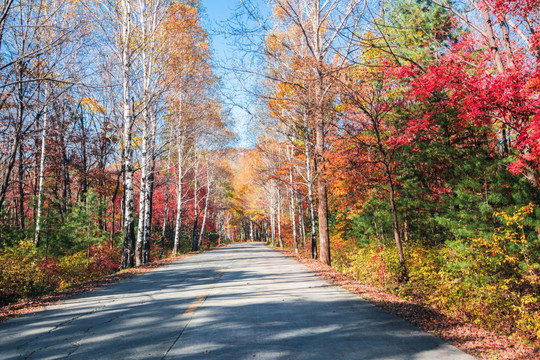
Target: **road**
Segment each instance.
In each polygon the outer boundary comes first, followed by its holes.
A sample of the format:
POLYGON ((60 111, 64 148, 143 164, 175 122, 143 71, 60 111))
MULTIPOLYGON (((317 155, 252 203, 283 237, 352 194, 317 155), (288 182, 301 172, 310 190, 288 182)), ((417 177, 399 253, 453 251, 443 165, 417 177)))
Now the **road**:
POLYGON ((464 353, 387 312, 379 309, 354 295, 321 279, 301 264, 261 244, 243 244, 232 245, 196 255, 144 274, 62 302, 32 314, 0 323, 0 359, 230 359, 234 360, 249 359, 430 359, 473 359, 464 353))

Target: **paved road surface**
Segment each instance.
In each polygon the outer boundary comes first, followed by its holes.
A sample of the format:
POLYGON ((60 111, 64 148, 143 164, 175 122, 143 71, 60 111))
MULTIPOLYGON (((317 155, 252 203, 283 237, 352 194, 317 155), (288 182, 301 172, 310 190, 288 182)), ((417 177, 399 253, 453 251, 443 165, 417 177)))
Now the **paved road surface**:
POLYGON ((342 289, 323 281, 302 265, 287 257, 260 244, 236 244, 188 258, 148 273, 63 302, 36 313, 0 323, 0 359, 230 359, 234 360, 251 359, 378 359, 473 359, 454 348, 384 311, 380 310, 342 289))

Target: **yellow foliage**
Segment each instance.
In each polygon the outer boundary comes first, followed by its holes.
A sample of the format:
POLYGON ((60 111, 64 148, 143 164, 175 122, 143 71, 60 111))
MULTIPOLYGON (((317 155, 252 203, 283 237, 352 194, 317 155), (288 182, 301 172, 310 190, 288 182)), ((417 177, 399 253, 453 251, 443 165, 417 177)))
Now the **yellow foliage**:
POLYGON ((526 250, 527 240, 524 230, 524 222, 527 215, 531 214, 534 210, 534 205, 531 203, 510 214, 503 212, 495 212, 494 215, 501 218, 506 227, 497 228, 492 237, 487 239, 483 238, 472 238, 472 245, 477 248, 484 251, 486 255, 496 258, 502 258, 502 263, 517 266, 522 260, 527 258, 526 250), (515 251, 516 248, 520 250, 515 251))
POLYGON ((81 105, 88 110, 92 114, 96 113, 105 114, 105 109, 96 99, 87 97, 81 100, 81 105))

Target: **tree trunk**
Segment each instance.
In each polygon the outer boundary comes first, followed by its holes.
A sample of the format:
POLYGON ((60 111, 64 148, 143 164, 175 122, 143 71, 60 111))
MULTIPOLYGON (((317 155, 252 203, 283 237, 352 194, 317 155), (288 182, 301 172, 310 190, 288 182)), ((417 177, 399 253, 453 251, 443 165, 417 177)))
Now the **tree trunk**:
POLYGON ((156 156, 155 149, 156 143, 157 123, 155 114, 152 114, 152 122, 150 144, 150 160, 147 187, 147 195, 145 209, 145 224, 143 244, 143 260, 145 264, 150 263, 150 237, 152 229, 153 204, 154 182, 155 178, 156 156))
POLYGON ((123 97, 123 115, 124 125, 123 129, 124 169, 124 220, 123 229, 124 235, 122 259, 122 269, 133 267, 134 263, 135 242, 134 223, 133 188, 133 163, 132 134, 134 119, 133 120, 134 112, 130 105, 130 76, 129 71, 131 64, 131 37, 130 2, 127 0, 122 0, 121 5, 121 25, 122 29, 121 40, 121 62, 123 97))
POLYGON ((82 133, 81 140, 82 165, 81 180, 81 189, 79 201, 86 203, 86 195, 88 191, 88 181, 87 177, 88 173, 87 168, 88 170, 88 166, 87 143, 86 145, 87 138, 87 134, 84 121, 84 117, 82 112, 79 117, 81 124, 81 129, 82 133))
POLYGON ((306 233, 305 222, 304 205, 304 201, 301 199, 297 199, 298 207, 299 227, 300 228, 302 243, 302 248, 306 248, 306 233))
POLYGON ((132 147, 131 143, 132 139, 132 115, 130 111, 129 101, 125 98, 129 93, 127 87, 127 78, 126 81, 124 93, 124 100, 127 101, 124 105, 124 133, 123 140, 125 152, 124 153, 124 175, 125 179, 124 188, 124 224, 123 228, 124 234, 122 265, 123 269, 132 267, 134 266, 135 244, 133 190, 133 164, 132 147))
POLYGON ((277 187, 277 213, 278 233, 278 239, 280 248, 283 248, 283 241, 281 227, 281 195, 279 185, 277 187))
POLYGON ((43 116, 43 121, 41 139, 41 151, 40 155, 39 176, 39 180, 37 202, 37 209, 36 222, 34 236, 34 246, 39 247, 41 232, 42 211, 43 193, 44 175, 46 144, 47 131, 48 119, 48 113, 45 109, 43 116))
POLYGON ((319 113, 316 125, 316 147, 317 161, 318 179, 317 190, 318 200, 319 242, 320 250, 319 254, 321 262, 328 265, 331 265, 328 219, 327 190, 327 184, 325 176, 324 142, 324 125, 323 114, 319 113))
POLYGON ((275 217, 275 211, 274 198, 272 193, 272 195, 270 209, 270 215, 271 235, 271 240, 272 246, 275 246, 276 242, 276 235, 275 222, 276 224, 275 217))
POLYGON ((140 266, 144 264, 143 250, 143 246, 145 234, 145 226, 146 206, 148 198, 148 143, 148 126, 149 122, 148 117, 148 109, 146 103, 142 113, 143 119, 143 129, 141 149, 141 178, 139 198, 139 213, 137 235, 135 254, 136 266, 140 266))
MULTIPOLYGON (((296 225, 296 216, 295 199, 294 182, 293 184, 292 168, 289 169, 290 192, 290 210, 292 225, 293 238, 293 242, 295 253, 298 253, 298 241, 296 225)), ((292 159, 292 153, 291 155, 291 161, 292 159)))
POLYGON ((10 150, 10 154, 7 169, 4 170, 5 176, 1 187, 0 188, 0 212, 3 208, 3 206, 10 183, 11 173, 14 168, 19 148, 19 144, 23 141, 23 125, 24 99, 23 84, 22 80, 24 75, 25 67, 23 63, 19 60, 18 65, 18 73, 17 96, 18 105, 17 114, 17 123, 14 135, 14 141, 10 150))
POLYGON ((183 135, 179 135, 180 139, 177 139, 178 157, 178 173, 177 198, 176 211, 175 228, 175 232, 173 248, 173 255, 177 255, 180 246, 181 228, 181 224, 183 200, 183 143, 184 139, 183 135))
POLYGON ((25 227, 25 221, 24 204, 25 200, 24 187, 24 155, 23 153, 24 143, 21 141, 19 145, 19 154, 18 175, 18 179, 19 201, 19 226, 22 231, 25 227))
POLYGON ((308 136, 307 127, 307 122, 306 120, 305 141, 306 168, 308 191, 308 201, 310 220, 310 224, 311 228, 310 232, 311 244, 311 254, 313 259, 317 259, 318 255, 317 250, 316 227, 314 205, 313 192, 313 184, 311 164, 311 154, 308 136))
POLYGON ((165 195, 164 212, 162 228, 161 240, 161 244, 160 257, 162 257, 164 253, 165 243, 165 238, 167 222, 168 214, 169 193, 170 173, 170 160, 171 150, 169 146, 167 157, 167 167, 166 184, 165 195))
POLYGON ((385 164, 386 172, 390 190, 390 194, 389 195, 392 214, 393 226, 393 232, 399 258, 400 275, 398 281, 403 282, 408 282, 408 272, 405 260, 401 237, 399 230, 399 225, 396 207, 395 204, 395 198, 394 187, 390 172, 387 166, 385 164))
POLYGON ((205 229, 208 210, 210 193, 210 172, 208 169, 208 163, 207 166, 207 180, 205 204, 203 214, 203 218, 200 232, 198 242, 198 247, 200 250, 202 243, 203 237, 205 229))
POLYGON ((198 202, 198 180, 197 176, 198 168, 198 161, 197 163, 196 161, 194 173, 195 171, 194 178, 194 220, 192 238, 192 251, 197 251, 199 250, 198 245, 198 219, 199 215, 198 202))

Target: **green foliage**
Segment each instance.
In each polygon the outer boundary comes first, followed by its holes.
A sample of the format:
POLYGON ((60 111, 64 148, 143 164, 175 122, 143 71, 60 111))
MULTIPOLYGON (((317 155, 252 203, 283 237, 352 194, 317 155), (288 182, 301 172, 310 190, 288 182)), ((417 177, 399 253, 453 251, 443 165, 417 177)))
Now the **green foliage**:
POLYGON ((26 228, 28 229, 21 230, 17 227, 9 226, 9 221, 7 221, 7 217, 4 213, 0 212, 0 249, 4 249, 12 246, 22 240, 30 237, 32 229, 26 228))
POLYGON ((100 222, 105 212, 105 206, 97 194, 91 190, 87 193, 84 201, 76 202, 71 205, 69 214, 65 215, 58 211, 60 201, 51 203, 45 210, 44 223, 44 232, 43 237, 45 240, 43 245, 47 248, 47 252, 54 255, 70 254, 84 250, 95 244, 103 243, 107 238, 107 233, 100 226, 100 222))
POLYGON ((448 44, 454 41, 458 34, 452 22, 452 14, 446 9, 436 5, 426 0, 394 0, 385 4, 384 8, 386 16, 381 16, 378 22, 379 31, 385 32, 385 42, 392 44, 399 44, 399 51, 396 53, 401 60, 410 60, 421 63, 425 63, 430 61, 437 56, 441 48, 448 46, 448 44))
POLYGON ((373 239, 377 239, 378 243, 391 243, 393 238, 387 238, 387 234, 391 234, 392 228, 392 219, 390 211, 390 207, 387 199, 383 195, 380 199, 374 194, 369 201, 364 204, 362 212, 352 218, 350 222, 346 237, 353 239, 358 245, 368 245, 373 239))

